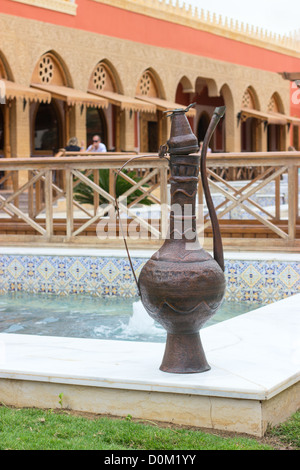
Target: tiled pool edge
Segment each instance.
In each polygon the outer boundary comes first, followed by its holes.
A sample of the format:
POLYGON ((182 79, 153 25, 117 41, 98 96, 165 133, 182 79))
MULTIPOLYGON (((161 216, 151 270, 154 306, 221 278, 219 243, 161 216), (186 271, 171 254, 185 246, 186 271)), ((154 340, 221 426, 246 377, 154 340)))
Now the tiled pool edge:
MULTIPOLYGON (((137 291, 125 250, 60 249, 26 248, 20 247, 8 248, 3 246, 0 250, 0 294, 9 292, 52 293, 57 295, 86 294, 97 296, 104 296, 133 297, 137 296, 137 291)), ((227 252, 225 256, 225 271, 227 283, 226 299, 231 301, 272 302, 300 293, 300 255, 296 254, 256 253, 233 253, 227 252)), ((137 276, 147 260, 152 255, 152 251, 132 250, 131 254, 134 268, 137 276)))
MULTIPOLYGON (((63 406, 69 409, 94 413, 133 417, 248 434, 262 437, 268 426, 283 422, 300 407, 299 304, 300 300, 299 287, 300 256, 245 253, 226 253, 227 296, 258 299, 260 290, 265 291, 272 301, 281 295, 288 298, 228 321, 204 329, 201 333, 204 348, 212 368, 208 373, 182 376, 162 373, 159 368, 164 348, 164 344, 105 341, 74 338, 46 337, 0 333, 0 401, 10 406, 25 407, 58 408, 60 393, 64 398, 63 406)), ((10 274, 10 291, 20 291, 43 286, 50 292, 63 294, 76 293, 79 285, 89 286, 96 274, 96 283, 107 285, 107 295, 121 295, 118 287, 122 280, 135 288, 126 256, 122 251, 116 252, 96 250, 48 250, 16 248, 0 252, 0 283, 10 274), (60 269, 65 283, 74 289, 56 292, 55 269, 60 269), (29 283, 23 283, 30 269, 29 283)), ((150 252, 131 252, 137 271, 150 256, 150 252)))
POLYGON ((73 338, 32 336, 0 333, 0 399, 4 404, 19 407, 59 408, 59 395, 63 396, 63 407, 72 410, 126 417, 130 414, 134 418, 156 420, 169 423, 243 433, 262 437, 269 425, 273 426, 287 420, 300 406, 299 304, 300 294, 204 329, 201 336, 211 370, 201 374, 166 374, 159 370, 165 345, 158 343, 145 343, 73 338))

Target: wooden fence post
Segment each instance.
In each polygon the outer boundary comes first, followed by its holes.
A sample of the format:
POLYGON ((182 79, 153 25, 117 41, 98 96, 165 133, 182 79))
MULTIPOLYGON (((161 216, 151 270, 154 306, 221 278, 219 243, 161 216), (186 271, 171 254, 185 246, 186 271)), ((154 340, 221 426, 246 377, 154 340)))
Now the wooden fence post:
POLYGON ((293 166, 289 166, 288 171, 288 234, 291 241, 295 240, 296 236, 296 223, 298 208, 298 187, 297 168, 294 164, 293 166))
POLYGON ((70 240, 72 236, 73 230, 73 179, 73 175, 71 169, 67 168, 65 173, 66 175, 66 230, 67 240, 70 240))
POLYGON ((52 170, 48 169, 46 172, 45 177, 45 198, 46 220, 46 234, 49 241, 50 241, 53 235, 53 200, 52 179, 53 174, 52 170))

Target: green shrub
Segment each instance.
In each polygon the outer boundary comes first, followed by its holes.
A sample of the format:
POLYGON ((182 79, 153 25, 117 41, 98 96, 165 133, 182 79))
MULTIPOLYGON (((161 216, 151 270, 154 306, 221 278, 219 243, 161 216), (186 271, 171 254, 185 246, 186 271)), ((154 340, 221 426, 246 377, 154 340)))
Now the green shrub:
MULTIPOLYGON (((89 186, 82 182, 81 182, 74 187, 74 199, 78 202, 82 204, 94 204, 94 190, 89 186)), ((132 184, 120 176, 118 176, 116 182, 116 196, 119 197, 131 188, 132 184)), ((109 193, 109 181, 110 173, 109 169, 99 169, 99 186, 104 190, 109 193)), ((128 196, 127 201, 128 205, 142 195, 142 191, 137 190, 128 196)), ((141 180, 141 178, 136 177, 135 172, 131 171, 123 170, 126 175, 132 179, 137 182, 141 180)), ((139 204, 149 205, 154 203, 147 197, 139 201, 139 204)), ((99 203, 100 205, 108 203, 107 199, 100 195, 99 196, 99 203)), ((88 176, 91 181, 94 181, 94 175, 92 174, 88 176)))

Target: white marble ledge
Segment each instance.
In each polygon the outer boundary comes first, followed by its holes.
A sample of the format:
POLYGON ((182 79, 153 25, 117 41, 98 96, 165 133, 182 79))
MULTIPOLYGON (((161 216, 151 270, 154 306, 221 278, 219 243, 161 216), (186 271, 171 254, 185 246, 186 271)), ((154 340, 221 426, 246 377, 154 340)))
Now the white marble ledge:
MULTIPOLYGON (((125 249, 106 249, 84 248, 69 248, 47 247, 20 247, 16 246, 10 247, 0 247, 0 255, 15 255, 50 256, 73 256, 82 257, 86 256, 101 257, 127 258, 127 253, 125 249)), ((224 250, 224 258, 228 260, 261 261, 267 261, 300 262, 300 254, 296 253, 261 252, 257 251, 228 251, 224 250)), ((130 248, 130 255, 134 258, 143 258, 148 259, 158 250, 153 248, 145 249, 134 249, 130 248)))
POLYGON ((204 329, 201 333, 203 344, 211 370, 201 374, 168 374, 159 370, 164 350, 164 344, 131 342, 8 334, 0 333, 0 377, 4 378, 133 390, 138 390, 262 400, 269 399, 299 381, 300 377, 300 294, 204 329))

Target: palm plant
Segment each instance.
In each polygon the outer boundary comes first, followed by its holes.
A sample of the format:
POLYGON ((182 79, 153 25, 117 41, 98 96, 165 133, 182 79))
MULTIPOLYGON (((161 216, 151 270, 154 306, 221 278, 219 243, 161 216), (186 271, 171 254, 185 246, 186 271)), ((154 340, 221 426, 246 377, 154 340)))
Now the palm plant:
MULTIPOLYGON (((81 182, 75 186, 74 191, 74 199, 78 202, 82 204, 94 204, 94 190, 89 186, 82 182, 81 182)), ((117 198, 119 197, 131 188, 132 184, 123 178, 119 176, 116 181, 115 189, 117 198)), ((109 193, 109 183, 110 173, 109 169, 99 169, 99 186, 104 190, 109 193)), ((136 190, 127 197, 127 204, 129 204, 142 195, 142 191, 136 190)), ((142 179, 137 177, 134 171, 122 170, 125 174, 136 182, 140 181, 142 179)), ((150 205, 154 203, 147 197, 139 201, 139 203, 145 205, 150 205)), ((108 202, 103 196, 99 194, 99 205, 104 204, 108 202)), ((92 181, 94 181, 94 175, 90 173, 89 178, 92 181)))

